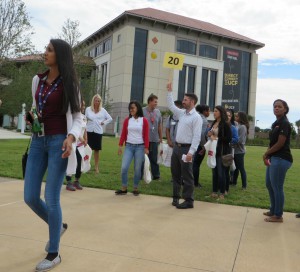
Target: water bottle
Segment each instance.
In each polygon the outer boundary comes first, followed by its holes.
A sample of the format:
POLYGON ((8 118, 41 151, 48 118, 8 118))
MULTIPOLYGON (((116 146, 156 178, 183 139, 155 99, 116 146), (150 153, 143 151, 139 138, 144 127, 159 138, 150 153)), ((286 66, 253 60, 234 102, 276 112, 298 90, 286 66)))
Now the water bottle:
POLYGON ((42 130, 41 124, 40 123, 38 119, 38 114, 36 108, 37 107, 32 107, 33 119, 32 128, 32 132, 37 133, 41 132, 42 130))

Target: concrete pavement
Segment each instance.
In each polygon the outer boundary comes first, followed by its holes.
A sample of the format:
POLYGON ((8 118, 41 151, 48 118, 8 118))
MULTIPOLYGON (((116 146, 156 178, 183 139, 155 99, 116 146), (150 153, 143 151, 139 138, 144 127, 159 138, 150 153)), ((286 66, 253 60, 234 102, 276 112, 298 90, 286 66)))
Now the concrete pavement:
POLYGON ((3 129, 4 128, 0 127, 0 140, 3 139, 28 139, 31 137, 23 134, 22 134, 19 132, 3 129))
MULTIPOLYGON (((300 243, 300 219, 296 219, 293 213, 284 213, 284 223, 266 223, 261 209, 216 204, 196 201, 194 209, 179 210, 171 206, 171 198, 141 195, 136 197, 131 194, 124 196, 115 196, 113 191, 88 188, 74 192, 67 191, 64 186, 61 195, 64 221, 70 226, 61 241, 60 253, 62 257, 62 263, 53 270, 57 272, 97 272, 101 271, 108 272, 194 272, 198 271, 221 272, 269 272, 280 272, 299 271, 300 243)), ((47 226, 23 203, 23 180, 0 178, 0 272, 19 272, 34 271, 35 266, 45 255, 44 247, 48 239, 47 226)))

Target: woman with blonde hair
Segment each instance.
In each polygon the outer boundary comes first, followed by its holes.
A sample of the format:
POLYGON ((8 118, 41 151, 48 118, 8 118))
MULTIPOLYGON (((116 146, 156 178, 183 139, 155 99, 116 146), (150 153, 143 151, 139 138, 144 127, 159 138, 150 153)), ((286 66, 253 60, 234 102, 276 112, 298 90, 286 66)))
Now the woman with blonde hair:
POLYGON ((95 168, 95 172, 99 174, 99 153, 102 148, 102 144, 103 126, 108 124, 112 121, 112 117, 110 115, 102 106, 102 100, 101 95, 97 94, 92 97, 91 106, 87 108, 85 113, 87 120, 87 127, 88 143, 91 148, 94 152, 95 168))

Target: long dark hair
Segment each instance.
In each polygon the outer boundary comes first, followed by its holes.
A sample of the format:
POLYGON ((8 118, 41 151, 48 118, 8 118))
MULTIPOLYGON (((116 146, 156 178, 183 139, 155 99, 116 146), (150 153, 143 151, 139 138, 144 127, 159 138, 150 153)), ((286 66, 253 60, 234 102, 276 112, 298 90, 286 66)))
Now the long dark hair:
POLYGON ((130 113, 130 108, 133 103, 137 108, 137 111, 136 116, 139 117, 143 117, 144 115, 143 116, 143 111, 141 106, 139 102, 135 100, 134 100, 130 102, 128 106, 129 114, 129 118, 133 117, 130 113))
POLYGON ((235 126, 235 121, 234 123, 235 119, 234 110, 232 109, 226 109, 226 113, 227 112, 231 113, 231 117, 230 120, 227 121, 230 121, 231 125, 235 126))
POLYGON ((75 70, 73 58, 72 48, 68 43, 63 40, 59 39, 51 39, 50 42, 53 46, 55 51, 56 56, 56 60, 58 67, 59 72, 62 79, 64 89, 63 94, 63 107, 62 112, 65 113, 68 111, 69 103, 70 105, 72 113, 76 112, 80 112, 80 91, 77 76, 75 70))
MULTIPOLYGON (((221 116, 220 115, 221 119, 219 124, 221 125, 222 123, 222 125, 227 122, 228 118, 226 112, 226 111, 223 106, 218 105, 218 106, 213 107, 218 110, 220 112, 221 116)), ((214 120, 213 123, 214 124, 217 120, 214 120)))
POLYGON ((238 116, 238 121, 239 119, 238 123, 246 126, 247 130, 247 134, 249 134, 249 123, 246 113, 244 112, 239 111, 237 114, 238 116))

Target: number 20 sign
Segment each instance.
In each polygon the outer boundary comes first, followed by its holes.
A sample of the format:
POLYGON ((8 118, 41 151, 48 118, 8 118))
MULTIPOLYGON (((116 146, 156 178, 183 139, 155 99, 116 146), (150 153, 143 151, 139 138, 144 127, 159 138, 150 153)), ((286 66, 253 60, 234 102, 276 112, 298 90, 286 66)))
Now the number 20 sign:
POLYGON ((184 55, 174 53, 166 52, 164 58, 163 67, 168 68, 170 68, 178 70, 182 70, 184 61, 184 55))

